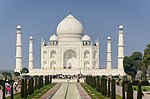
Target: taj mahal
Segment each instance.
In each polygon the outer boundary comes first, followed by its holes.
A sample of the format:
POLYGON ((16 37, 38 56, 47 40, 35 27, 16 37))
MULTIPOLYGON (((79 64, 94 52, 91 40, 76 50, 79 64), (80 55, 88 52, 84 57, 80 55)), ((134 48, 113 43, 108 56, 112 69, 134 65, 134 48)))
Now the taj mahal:
MULTIPOLYGON (((112 66, 112 59, 111 42, 111 38, 109 35, 107 38, 107 50, 106 69, 100 69, 99 60, 99 51, 100 47, 99 46, 99 42, 98 38, 93 42, 90 37, 87 34, 83 33, 84 28, 81 22, 70 13, 57 25, 56 31, 57 32, 49 36, 49 41, 46 41, 42 39, 41 44, 41 68, 34 68, 34 51, 33 47, 34 45, 33 38, 31 35, 29 38, 29 60, 28 67, 30 76, 31 75, 51 75, 55 74, 74 75, 78 74, 89 75, 124 75, 123 63, 124 53, 124 29, 123 25, 120 25, 118 29, 118 64, 117 69, 113 69, 112 66)), ((22 26, 18 25, 16 29, 16 65, 15 70, 16 72, 20 72, 23 67, 22 64, 22 43, 21 34, 22 26)))

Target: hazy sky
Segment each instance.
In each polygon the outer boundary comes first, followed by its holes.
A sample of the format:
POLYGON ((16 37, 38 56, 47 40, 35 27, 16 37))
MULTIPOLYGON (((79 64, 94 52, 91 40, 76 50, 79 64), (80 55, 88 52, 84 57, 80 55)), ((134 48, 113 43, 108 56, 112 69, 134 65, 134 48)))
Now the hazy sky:
POLYGON ((15 69, 15 57, 16 35, 16 25, 21 24, 23 28, 22 30, 23 60, 23 67, 28 67, 28 48, 29 36, 32 35, 34 39, 34 58, 35 64, 34 64, 36 68, 40 67, 40 44, 42 37, 48 42, 50 36, 54 33, 56 33, 56 28, 58 24, 63 18, 67 16, 69 9, 72 9, 72 14, 79 20, 80 20, 84 27, 84 33, 89 35, 94 42, 98 36, 100 44, 100 66, 105 68, 106 60, 106 44, 107 36, 111 35, 112 39, 112 51, 113 67, 117 67, 117 56, 118 28, 119 24, 123 24, 124 28, 125 48, 125 56, 131 55, 135 51, 139 51, 143 53, 146 46, 150 41, 150 0, 0 0, 0 59, 0 69, 15 69))

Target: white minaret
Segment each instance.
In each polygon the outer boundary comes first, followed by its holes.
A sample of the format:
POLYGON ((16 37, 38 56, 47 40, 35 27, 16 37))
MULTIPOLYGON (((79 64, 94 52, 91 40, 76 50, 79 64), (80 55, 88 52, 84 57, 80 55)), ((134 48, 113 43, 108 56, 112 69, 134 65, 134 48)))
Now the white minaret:
POLYGON ((111 49, 111 37, 109 35, 107 38, 107 58, 106 63, 107 61, 106 66, 106 68, 109 69, 113 68, 112 67, 112 61, 111 57, 112 59, 111 52, 112 54, 111 49))
POLYGON ((33 56, 33 52, 34 54, 33 49, 33 38, 34 37, 30 36, 29 41, 29 65, 28 63, 29 67, 29 72, 32 68, 33 70, 33 62, 34 64, 33 56))
POLYGON ((121 24, 119 27, 118 38, 118 69, 123 69, 123 65, 124 53, 124 30, 123 32, 124 28, 121 24))
POLYGON ((21 25, 19 25, 15 28, 17 29, 16 34, 16 65, 15 72, 20 72, 22 69, 22 47, 21 36, 22 32, 21 34, 21 27, 22 29, 21 25))

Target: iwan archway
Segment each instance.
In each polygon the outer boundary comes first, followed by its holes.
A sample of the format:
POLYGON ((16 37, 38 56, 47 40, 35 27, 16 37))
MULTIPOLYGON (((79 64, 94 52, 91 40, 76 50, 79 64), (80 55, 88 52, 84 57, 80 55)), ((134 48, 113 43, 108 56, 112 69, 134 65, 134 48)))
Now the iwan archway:
POLYGON ((70 49, 66 51, 65 51, 64 55, 63 60, 64 65, 63 66, 64 69, 75 69, 78 65, 77 63, 77 59, 76 52, 70 49))

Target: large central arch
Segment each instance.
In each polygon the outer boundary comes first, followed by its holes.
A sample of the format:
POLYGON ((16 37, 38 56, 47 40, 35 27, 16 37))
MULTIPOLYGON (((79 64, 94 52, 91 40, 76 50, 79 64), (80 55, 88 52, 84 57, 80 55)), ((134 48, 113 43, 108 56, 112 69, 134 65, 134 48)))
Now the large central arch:
POLYGON ((63 63, 63 68, 67 68, 70 69, 78 67, 77 66, 77 59, 76 52, 70 49, 66 51, 65 52, 63 57, 63 61, 64 65, 63 63))

